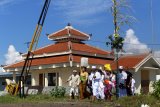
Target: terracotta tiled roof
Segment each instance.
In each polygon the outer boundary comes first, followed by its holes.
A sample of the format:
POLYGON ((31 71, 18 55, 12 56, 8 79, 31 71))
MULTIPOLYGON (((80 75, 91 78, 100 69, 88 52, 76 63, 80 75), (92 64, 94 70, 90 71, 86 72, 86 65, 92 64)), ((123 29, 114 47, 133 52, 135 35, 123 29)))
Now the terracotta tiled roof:
POLYGON ((64 36, 69 34, 67 29, 63 29, 61 30, 56 32, 50 35, 49 34, 49 38, 55 37, 64 36))
MULTIPOLYGON (((111 63, 113 61, 105 59, 93 58, 89 58, 88 60, 89 62, 87 63, 92 64, 99 65, 103 65, 107 63, 111 63)), ((73 55, 73 62, 80 63, 82 56, 77 56, 73 55)))
MULTIPOLYGON (((65 56, 61 56, 51 57, 43 58, 33 59, 32 61, 32 65, 31 66, 43 65, 52 64, 57 64, 62 63, 69 62, 69 56, 67 55, 65 56)), ((24 65, 24 61, 14 64, 10 65, 11 66, 4 67, 5 69, 9 68, 13 68, 22 67, 24 65)))
MULTIPOLYGON (((58 43, 44 47, 38 49, 34 51, 34 55, 43 55, 45 52, 45 54, 54 53, 64 52, 69 51, 69 46, 68 42, 63 42, 65 43, 58 43)), ((103 50, 89 45, 81 43, 71 43, 71 47, 73 51, 85 52, 89 53, 94 54, 106 55, 110 53, 108 52, 103 50)))
MULTIPOLYGON (((43 65, 52 64, 56 64, 69 62, 69 55, 64 55, 66 56, 60 56, 52 57, 42 58, 34 59, 32 62, 32 66, 43 65)), ((127 56, 120 58, 118 62, 120 63, 118 64, 125 67, 123 68, 133 68, 148 56, 146 55, 137 55, 133 56, 127 56)), ((116 62, 112 60, 103 59, 97 58, 89 57, 89 64, 103 65, 109 63, 107 64, 111 64, 111 67, 113 70, 116 69, 116 62)), ((24 61, 22 62, 20 62, 3 68, 5 68, 5 69, 9 68, 13 68, 22 67, 24 65, 24 61)), ((73 58, 73 62, 80 63, 81 59, 84 56, 73 55, 72 58, 73 58)))
MULTIPOLYGON (((149 55, 147 54, 143 54, 139 55, 127 56, 122 57, 118 60, 118 64, 122 66, 124 66, 124 68, 128 68, 132 69, 133 68, 137 65, 149 55)), ((116 62, 115 61, 111 63, 111 65, 112 69, 116 69, 116 62)))
MULTIPOLYGON (((63 29, 49 35, 48 37, 49 39, 53 39, 53 40, 58 37, 58 38, 61 37, 65 37, 69 38, 69 36, 73 36, 73 35, 78 37, 79 39, 79 37, 86 38, 90 39, 89 38, 90 36, 89 35, 78 30, 73 28, 74 27, 68 26, 63 29)), ((74 38, 75 38, 76 37, 74 37, 74 38)), ((85 40, 86 40, 87 39, 85 39, 85 40)))
POLYGON ((69 31, 71 35, 79 36, 88 37, 88 34, 83 33, 75 29, 70 29, 69 31))
POLYGON ((72 50, 86 52, 95 54, 99 54, 106 55, 110 53, 108 52, 103 50, 92 46, 85 44, 81 44, 83 43, 79 44, 81 43, 72 43, 72 50))
POLYGON ((37 49, 34 53, 35 55, 39 54, 50 53, 62 52, 70 50, 68 48, 68 42, 64 42, 66 43, 60 43, 54 44, 44 47, 37 49))
MULTIPOLYGON (((53 57, 43 58, 33 59, 32 61, 32 65, 30 66, 35 66, 40 65, 38 66, 42 65, 55 64, 70 62, 69 61, 69 55, 65 55, 67 56, 59 56, 53 57)), ((89 58, 89 64, 94 64, 103 65, 107 63, 111 63, 113 61, 109 60, 96 58, 89 58)), ((24 65, 24 61, 22 62, 20 62, 9 66, 5 67, 5 69, 9 68, 13 68, 22 67, 24 65)), ((73 55, 73 62, 80 63, 81 59, 83 56, 77 56, 73 55)))

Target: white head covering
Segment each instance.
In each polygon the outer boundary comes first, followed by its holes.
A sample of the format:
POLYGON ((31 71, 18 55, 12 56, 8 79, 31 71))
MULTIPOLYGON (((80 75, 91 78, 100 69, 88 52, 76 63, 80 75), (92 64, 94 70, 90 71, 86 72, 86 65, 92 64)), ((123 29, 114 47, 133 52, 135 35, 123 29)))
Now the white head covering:
POLYGON ((77 70, 73 70, 73 72, 77 72, 77 70))
POLYGON ((95 69, 96 67, 97 66, 92 66, 92 69, 95 69))
POLYGON ((123 69, 123 66, 119 66, 119 69, 123 69))

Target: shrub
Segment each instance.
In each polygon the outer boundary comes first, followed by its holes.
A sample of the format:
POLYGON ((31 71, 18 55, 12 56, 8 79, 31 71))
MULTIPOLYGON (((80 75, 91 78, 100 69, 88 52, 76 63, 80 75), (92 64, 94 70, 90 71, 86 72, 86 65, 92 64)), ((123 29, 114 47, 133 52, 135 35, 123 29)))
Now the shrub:
POLYGON ((64 97, 64 96, 66 92, 66 88, 62 87, 57 87, 56 85, 56 87, 52 89, 50 93, 52 94, 50 95, 56 98, 63 97, 64 97))
POLYGON ((153 91, 152 95, 157 98, 160 98, 160 80, 155 82, 154 82, 152 86, 154 90, 153 91))

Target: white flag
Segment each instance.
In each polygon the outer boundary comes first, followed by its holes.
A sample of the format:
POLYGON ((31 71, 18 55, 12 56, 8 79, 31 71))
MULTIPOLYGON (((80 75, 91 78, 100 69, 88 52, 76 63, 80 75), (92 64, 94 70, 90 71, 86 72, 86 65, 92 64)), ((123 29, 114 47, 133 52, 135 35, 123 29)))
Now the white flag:
POLYGON ((83 66, 87 67, 88 65, 88 58, 84 57, 82 57, 81 60, 81 66, 83 66))

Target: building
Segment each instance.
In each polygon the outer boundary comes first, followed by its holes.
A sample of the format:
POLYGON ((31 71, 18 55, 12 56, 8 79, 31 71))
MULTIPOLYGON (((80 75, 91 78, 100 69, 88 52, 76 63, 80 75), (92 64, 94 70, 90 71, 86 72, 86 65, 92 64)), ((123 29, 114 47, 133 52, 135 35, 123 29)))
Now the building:
MULTIPOLYGON (((126 70, 128 70, 132 73, 135 80, 136 80, 136 85, 135 83, 136 89, 136 93, 141 93, 141 92, 145 93, 152 92, 153 90, 152 83, 155 81, 157 81, 160 74, 160 63, 154 58, 152 54, 141 54, 139 55, 132 55, 124 56, 120 57, 118 63, 119 61, 119 65, 124 66, 126 70)), ((116 62, 112 63, 112 68, 115 69, 116 67, 116 62)))
MULTIPOLYGON (((106 51, 89 45, 84 43, 84 41, 86 41, 90 39, 89 35, 78 30, 69 25, 63 29, 53 33, 48 36, 49 40, 51 40, 55 41, 55 44, 52 44, 38 49, 34 51, 34 58, 33 58, 30 72, 31 74, 31 85, 34 86, 46 86, 44 87, 53 86, 68 86, 66 82, 68 78, 71 74, 73 69, 80 70, 80 66, 81 58, 86 57, 84 58, 88 58, 88 60, 89 64, 87 68, 92 68, 90 67, 94 65, 98 68, 102 69, 103 65, 107 63, 110 63, 113 69, 116 69, 116 61, 115 63, 114 58, 112 55, 111 56, 109 51, 106 51)), ((141 90, 147 90, 144 92, 148 92, 153 90, 151 86, 152 82, 156 80, 156 75, 160 75, 160 64, 153 58, 151 54, 146 54, 142 55, 126 56, 120 58, 118 62, 120 66, 121 65, 127 68, 132 72, 134 77, 136 80, 136 88, 137 88, 136 92, 140 94, 141 90)), ((19 62, 11 65, 5 66, 4 68, 6 72, 13 72, 13 77, 14 81, 16 79, 15 74, 17 72, 21 72, 24 62, 24 60, 23 60, 19 62)), ((25 57, 25 55, 22 56, 25 57)))
MULTIPOLYGON (((63 29, 51 34, 47 37, 51 40, 55 41, 55 44, 52 44, 35 50, 34 54, 34 58, 33 58, 30 72, 31 74, 31 85, 34 86, 62 86, 68 86, 68 84, 66 84, 66 82, 68 78, 71 74, 74 68, 75 69, 80 70, 80 62, 82 57, 87 57, 89 62, 89 64, 88 68, 89 68, 93 65, 95 65, 99 68, 102 68, 105 63, 110 63, 113 59, 112 55, 111 57, 109 53, 109 52, 103 50, 89 45, 84 43, 83 41, 86 41, 90 39, 90 36, 87 34, 73 28, 72 26, 68 25, 63 29)), ((16 72, 21 72, 24 62, 25 61, 20 61, 20 62, 4 67, 4 69, 8 72, 13 72, 14 75, 15 73, 16 72)), ((15 76, 13 76, 13 79, 15 79, 15 76)))

